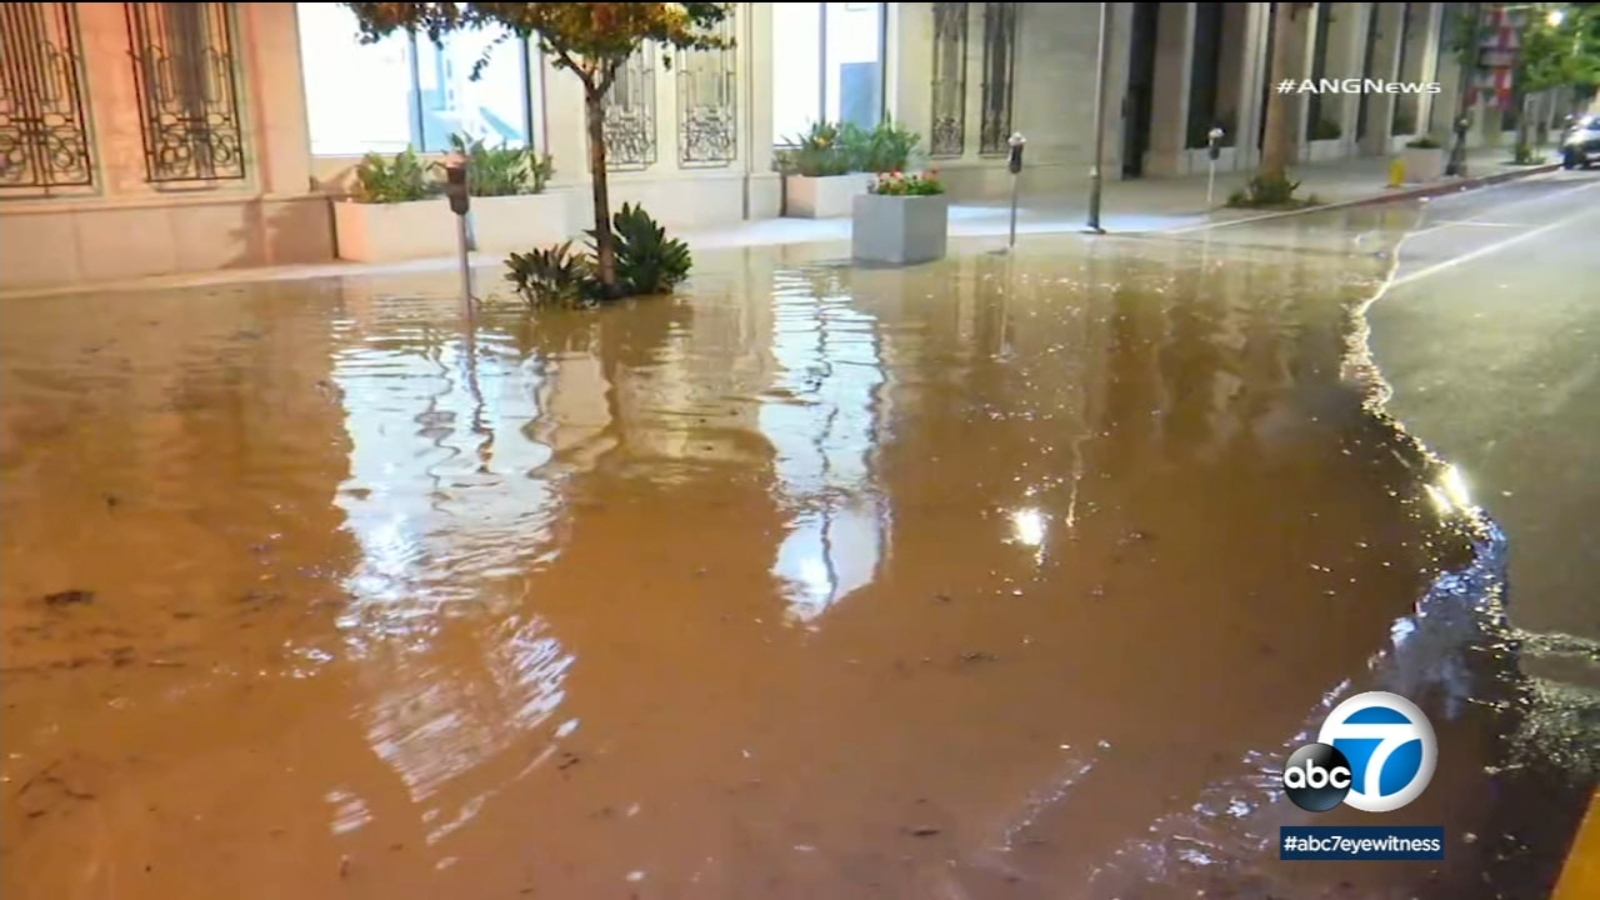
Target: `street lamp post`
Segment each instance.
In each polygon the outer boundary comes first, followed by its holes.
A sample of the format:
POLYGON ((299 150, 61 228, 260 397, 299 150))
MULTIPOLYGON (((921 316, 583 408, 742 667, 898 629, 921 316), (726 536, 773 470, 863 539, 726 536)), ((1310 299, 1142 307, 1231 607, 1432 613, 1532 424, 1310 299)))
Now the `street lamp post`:
POLYGON ((1104 234, 1100 219, 1102 188, 1102 170, 1104 137, 1105 93, 1110 21, 1109 14, 1109 3, 1101 2, 1099 6, 1099 32, 1097 46, 1097 63, 1094 96, 1095 105, 1093 135, 1093 163, 1090 174, 1091 178, 1090 201, 1087 228, 1091 232, 1104 234))
POLYGON ((1459 88, 1460 100, 1456 117, 1453 123, 1454 139, 1445 172, 1449 176, 1466 176, 1466 147, 1467 133, 1470 126, 1470 99, 1476 88, 1472 82, 1479 45, 1481 25, 1480 4, 1473 4, 1469 14, 1471 18, 1471 32, 1467 39, 1469 44, 1461 50, 1461 71, 1459 88))

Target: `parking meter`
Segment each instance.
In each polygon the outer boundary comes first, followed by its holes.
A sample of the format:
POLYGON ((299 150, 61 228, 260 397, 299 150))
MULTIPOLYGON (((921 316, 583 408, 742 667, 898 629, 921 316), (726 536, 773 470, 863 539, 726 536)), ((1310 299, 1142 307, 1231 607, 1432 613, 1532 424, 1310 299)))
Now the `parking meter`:
POLYGON ((470 210, 470 196, 468 190, 466 160, 459 154, 453 154, 444 164, 446 179, 445 191, 451 211, 457 216, 458 249, 463 299, 470 319, 473 310, 470 262, 469 260, 470 240, 467 217, 470 210))
POLYGON ((459 216, 466 216, 470 208, 470 200, 467 189, 467 175, 465 162, 457 157, 446 161, 446 192, 452 212, 459 216))
POLYGON ((1019 178, 1023 162, 1023 153, 1026 139, 1020 131, 1012 134, 1008 140, 1010 151, 1008 163, 1008 169, 1012 176, 1012 187, 1008 247, 1014 247, 1015 243, 1018 201, 1018 192, 1019 178))
POLYGON ((1209 131, 1207 136, 1208 170, 1207 203, 1208 208, 1213 202, 1216 168, 1217 162, 1220 157, 1221 141, 1225 135, 1224 129, 1219 126, 1213 126, 1209 131))

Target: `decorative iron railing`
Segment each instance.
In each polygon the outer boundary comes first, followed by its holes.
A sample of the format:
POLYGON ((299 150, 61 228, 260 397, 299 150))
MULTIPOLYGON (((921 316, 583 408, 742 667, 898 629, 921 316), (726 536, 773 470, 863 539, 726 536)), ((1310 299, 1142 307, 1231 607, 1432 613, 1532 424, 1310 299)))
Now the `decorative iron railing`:
POLYGON ((967 61, 969 4, 964 2, 940 2, 933 4, 934 35, 933 40, 932 119, 929 141, 930 156, 937 158, 959 157, 963 154, 965 140, 967 61))
POLYGON ((75 3, 22 2, 0 4, 0 189, 92 185, 95 173, 87 123, 84 84, 78 43, 75 3))
MULTIPOLYGON (((688 51, 677 65, 678 144, 680 166, 687 168, 725 167, 737 159, 737 78, 735 49, 731 45, 721 49, 688 51)), ((718 26, 717 35, 730 42, 734 39, 734 15, 732 10, 718 26)))
POLYGON ((125 8, 148 181, 158 183, 245 179, 246 169, 231 3, 164 2, 160 3, 124 3, 125 8))
POLYGON ((604 121, 608 170, 637 170, 647 168, 657 162, 655 74, 656 57, 653 45, 647 43, 620 68, 612 85, 605 96, 604 121))
POLYGON ((1018 2, 989 2, 984 5, 984 26, 982 112, 980 127, 980 155, 1001 155, 1009 153, 1008 141, 1011 133, 1013 86, 1016 50, 1018 2))

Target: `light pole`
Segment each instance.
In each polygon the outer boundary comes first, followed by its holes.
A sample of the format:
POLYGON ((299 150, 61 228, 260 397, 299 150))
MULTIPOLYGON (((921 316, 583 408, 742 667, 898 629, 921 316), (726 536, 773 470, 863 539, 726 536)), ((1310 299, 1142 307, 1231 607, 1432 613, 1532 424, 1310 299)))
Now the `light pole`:
POLYGON ((1097 46, 1097 59, 1094 98, 1095 106, 1093 136, 1094 141, 1090 199, 1087 228, 1091 233, 1104 234, 1100 222, 1104 128, 1106 71, 1108 53, 1110 21, 1109 14, 1109 3, 1101 2, 1099 6, 1099 32, 1097 46))

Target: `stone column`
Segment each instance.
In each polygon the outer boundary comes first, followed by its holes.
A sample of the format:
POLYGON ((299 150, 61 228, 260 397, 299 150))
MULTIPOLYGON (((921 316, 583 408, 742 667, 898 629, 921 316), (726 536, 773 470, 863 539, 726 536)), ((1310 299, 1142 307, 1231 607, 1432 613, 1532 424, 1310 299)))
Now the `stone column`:
POLYGON ((737 55, 738 79, 741 95, 741 154, 746 161, 745 219, 775 218, 781 210, 781 177, 773 171, 773 34, 771 3, 743 3, 739 8, 742 24, 739 29, 737 55))
MULTIPOLYGON (((1369 15, 1378 15, 1378 35, 1373 45, 1370 71, 1373 79, 1387 81, 1399 80, 1403 34, 1407 12, 1407 3, 1378 3, 1371 5, 1369 15)), ((1395 108, 1401 95, 1389 93, 1371 93, 1364 98, 1367 109, 1365 134, 1360 143, 1360 153, 1370 156, 1383 156, 1389 154, 1395 108)))
POLYGON ((1265 113, 1263 87, 1270 74, 1265 70, 1271 37, 1268 31, 1270 3, 1229 3, 1224 28, 1225 42, 1222 64, 1223 71, 1219 93, 1219 107, 1225 113, 1232 112, 1233 169, 1253 168, 1259 159, 1258 137, 1261 133, 1261 121, 1265 113))
POLYGON ((1183 174, 1186 170, 1186 142, 1191 70, 1194 56, 1195 3, 1162 3, 1160 9, 1156 43, 1155 86, 1152 106, 1150 146, 1146 162, 1150 174, 1164 176, 1183 174))
MULTIPOLYGON (((1362 77, 1369 15, 1373 13, 1374 3, 1334 3, 1332 12, 1326 58, 1326 77, 1334 79, 1362 77)), ((1355 94, 1325 94, 1320 97, 1322 117, 1339 124, 1342 147, 1354 147, 1360 96, 1355 94)), ((1317 123, 1308 123, 1308 128, 1315 129, 1317 123)), ((1342 150, 1340 156, 1350 151, 1342 150)))
MULTIPOLYGON (((1402 62, 1398 77, 1399 81, 1421 84, 1435 81, 1432 63, 1437 50, 1438 40, 1437 22, 1441 5, 1436 3, 1409 3, 1407 15, 1408 23, 1401 55, 1402 62)), ((1400 122, 1394 129, 1395 136, 1419 134, 1426 132, 1426 117, 1433 97, 1425 93, 1397 95, 1396 100, 1400 122)))

